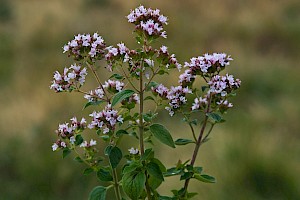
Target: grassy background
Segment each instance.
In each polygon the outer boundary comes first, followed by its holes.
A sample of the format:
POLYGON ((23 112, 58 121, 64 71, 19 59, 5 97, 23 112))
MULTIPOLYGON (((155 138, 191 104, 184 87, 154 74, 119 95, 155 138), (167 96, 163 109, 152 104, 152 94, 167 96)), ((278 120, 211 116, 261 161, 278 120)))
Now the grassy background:
MULTIPOLYGON (((212 185, 193 182, 191 189, 200 193, 199 199, 217 200, 246 199, 279 199, 300 199, 300 139, 299 130, 300 110, 299 69, 300 53, 300 2, 296 0, 280 0, 276 1, 266 0, 217 0, 207 1, 187 0, 183 1, 159 0, 148 1, 100 0, 38 0, 0 0, 0 131, 1 135, 0 146, 0 199, 20 200, 51 199, 86 199, 90 190, 99 183, 94 176, 84 177, 81 173, 84 167, 74 162, 71 157, 63 160, 60 154, 51 152, 51 144, 56 138, 54 132, 58 123, 65 121, 74 115, 82 116, 81 110, 84 100, 79 94, 55 94, 49 87, 53 72, 73 62, 62 54, 61 47, 77 33, 88 33, 99 32, 110 45, 123 41, 130 47, 134 47, 132 25, 128 24, 124 16, 128 14, 130 9, 135 7, 141 3, 154 8, 158 6, 169 19, 168 39, 160 41, 169 47, 170 51, 175 53, 181 62, 187 61, 190 57, 200 55, 207 52, 227 52, 235 59, 227 70, 242 80, 242 86, 234 100, 234 107, 226 117, 228 122, 219 126, 214 131, 212 140, 201 148, 197 164, 203 166, 206 172, 217 177, 218 182, 212 185)), ((186 128, 184 124, 172 123, 164 111, 162 115, 168 127, 174 134, 175 138, 181 136, 186 128)), ((168 166, 178 162, 171 158, 168 147, 161 146, 158 157, 167 160, 168 166)), ((176 148, 176 157, 184 160, 192 151, 192 146, 176 148)), ((171 188, 175 187, 176 179, 167 179, 167 184, 159 190, 168 195, 171 188)), ((170 82, 175 77, 169 76, 170 82)), ((103 69, 103 75, 108 73, 103 69)))

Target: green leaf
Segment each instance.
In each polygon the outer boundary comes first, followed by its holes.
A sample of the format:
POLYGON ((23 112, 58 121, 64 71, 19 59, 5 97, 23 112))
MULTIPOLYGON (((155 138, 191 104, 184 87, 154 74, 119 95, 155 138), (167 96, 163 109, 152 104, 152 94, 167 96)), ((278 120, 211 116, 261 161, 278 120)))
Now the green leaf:
POLYGON ((104 181, 113 181, 113 178, 110 173, 109 170, 106 170, 101 168, 97 173, 97 176, 99 180, 104 181))
POLYGON ((163 125, 159 124, 153 124, 150 126, 150 130, 154 136, 155 137, 161 142, 173 148, 175 148, 175 145, 171 135, 169 132, 163 125))
POLYGON ((111 148, 111 149, 108 155, 109 155, 109 160, 111 165, 113 169, 117 167, 117 166, 121 160, 123 156, 122 153, 122 152, 119 148, 115 146, 116 147, 111 148))
POLYGON ((194 167, 193 171, 194 169, 194 173, 201 174, 201 173, 203 169, 202 167, 194 167))
POLYGON ((98 186, 96 187, 91 191, 89 195, 89 199, 87 200, 105 200, 106 198, 106 193, 107 189, 105 187, 101 186, 98 186))
POLYGON ((161 161, 155 158, 152 158, 151 161, 152 162, 157 164, 162 172, 166 172, 167 170, 165 166, 163 165, 161 161))
POLYGON ((147 85, 146 90, 147 91, 151 90, 152 87, 154 87, 154 88, 158 86, 159 84, 156 82, 153 81, 151 82, 147 85))
POLYGON ((180 180, 185 180, 191 178, 193 176, 193 172, 185 172, 182 176, 181 174, 180 180))
POLYGON ((213 177, 209 175, 204 174, 200 175, 199 174, 195 174, 194 177, 196 179, 203 182, 208 183, 216 183, 216 179, 213 177))
POLYGON ((104 154, 108 156, 110 152, 113 147, 114 146, 108 145, 104 150, 104 154))
POLYGON ((163 173, 165 177, 173 176, 181 174, 182 170, 176 168, 176 167, 172 167, 174 168, 167 169, 167 171, 163 173))
POLYGON ((186 165, 186 170, 187 168, 188 172, 193 172, 194 170, 193 166, 191 165, 186 165))
POLYGON ((146 96, 148 97, 144 98, 144 101, 148 100, 152 100, 155 101, 155 99, 151 96, 146 96))
POLYGON ((72 151, 68 148, 64 148, 63 151, 63 156, 62 154, 63 158, 64 158, 70 154, 71 152, 72 151))
POLYGON ((189 123, 192 125, 196 125, 197 127, 198 123, 198 120, 196 119, 193 120, 189 123))
POLYGON ((226 121, 222 118, 223 117, 216 113, 208 113, 206 114, 209 118, 210 119, 211 119, 213 123, 220 123, 226 121))
POLYGON ((163 196, 159 196, 159 200, 176 200, 176 198, 174 197, 163 196))
POLYGON ((122 75, 118 74, 113 74, 112 77, 111 75, 109 79, 114 78, 120 80, 124 78, 122 75))
POLYGON ((83 160, 78 156, 74 158, 74 160, 80 163, 83 163, 83 160))
POLYGON ((148 160, 149 156, 151 158, 153 158, 154 154, 154 153, 151 148, 147 149, 146 149, 144 153, 140 158, 141 161, 148 160))
POLYGON ((150 110, 150 112, 143 114, 143 119, 147 122, 149 122, 152 121, 155 117, 156 119, 157 113, 152 113, 150 110))
POLYGON ((143 44, 143 38, 141 36, 137 36, 135 37, 138 44, 143 44))
POLYGON ((134 171, 138 171, 139 169, 143 167, 143 165, 139 162, 131 162, 133 163, 129 163, 131 164, 127 166, 123 169, 123 174, 129 173, 134 171))
POLYGON ((75 141, 75 145, 78 146, 79 145, 84 141, 81 135, 79 133, 77 136, 76 134, 75 141))
POLYGON ((179 138, 181 139, 177 139, 175 142, 176 145, 185 145, 190 143, 194 143, 195 142, 189 139, 185 139, 179 138))
POLYGON ((155 177, 150 175, 148 179, 149 187, 150 185, 151 189, 155 190, 156 189, 161 185, 163 181, 159 179, 155 178, 155 177))
POLYGON ((102 131, 100 130, 102 129, 98 129, 96 132, 97 135, 100 135, 102 131))
POLYGON ((160 169, 160 167, 156 164, 157 163, 152 162, 148 163, 146 167, 147 171, 149 174, 157 179, 161 180, 162 181, 164 180, 162 172, 160 169))
POLYGON ((194 193, 189 193, 187 194, 187 198, 190 199, 197 195, 199 193, 192 192, 194 193))
POLYGON ((90 102, 88 102, 84 105, 83 110, 88 107, 91 106, 92 106, 96 105, 94 106, 99 105, 104 102, 106 101, 100 100, 99 101, 95 101, 94 103, 94 101, 90 102))
POLYGON ((114 97, 112 101, 112 106, 114 106, 118 103, 127 98, 131 96, 135 93, 133 90, 123 90, 119 92, 114 96, 114 97))
POLYGON ((89 168, 91 167, 87 168, 83 171, 83 172, 84 175, 88 175, 92 173, 93 172, 94 172, 93 168, 89 168))
POLYGON ((130 132, 129 135, 135 137, 136 139, 140 139, 139 138, 136 132, 130 132))
POLYGON ((159 70, 158 73, 160 75, 164 75, 162 74, 168 73, 164 70, 159 70))
POLYGON ((125 130, 123 129, 121 129, 116 132, 116 136, 119 137, 123 135, 128 135, 129 133, 125 130))
POLYGON ((207 86, 202 86, 201 89, 203 93, 204 91, 210 87, 207 86))
POLYGON ((126 173, 122 178, 122 183, 123 189, 127 196, 131 198, 133 200, 138 200, 139 197, 143 191, 145 186, 146 178, 146 177, 143 171, 132 171, 134 172, 126 173))
POLYGON ((110 138, 110 136, 108 135, 101 135, 100 138, 101 138, 105 141, 108 142, 110 138))

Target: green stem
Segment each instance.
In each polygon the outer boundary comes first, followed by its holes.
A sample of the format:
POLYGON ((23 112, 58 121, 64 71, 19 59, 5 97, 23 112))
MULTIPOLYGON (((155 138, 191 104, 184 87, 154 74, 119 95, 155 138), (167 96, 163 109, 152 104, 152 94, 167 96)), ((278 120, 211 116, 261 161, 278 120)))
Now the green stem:
POLYGON ((115 195, 117 199, 117 200, 121 200, 122 199, 119 186, 118 180, 117 173, 116 169, 114 169, 112 170, 113 174, 112 172, 113 176, 114 186, 115 195))
POLYGON ((84 158, 81 157, 81 153, 80 155, 79 153, 76 149, 76 147, 74 147, 74 151, 77 155, 84 163, 90 167, 91 167, 91 164, 87 162, 84 158))
POLYGON ((192 132, 193 138, 194 138, 194 142, 197 142, 197 137, 196 139, 195 131, 190 121, 189 122, 189 118, 183 111, 182 113, 189 125, 192 132))
MULTIPOLYGON (((144 94, 143 87, 143 75, 141 70, 140 75, 140 79, 139 84, 140 88, 139 92, 140 98, 139 117, 139 134, 140 138, 139 138, 141 154, 142 156, 144 153, 144 134, 143 117, 143 109, 144 103, 143 99, 144 94)), ((142 63, 143 65, 143 62, 142 63)))
POLYGON ((151 77, 145 87, 144 90, 147 88, 155 76, 155 74, 156 76, 160 68, 159 66, 155 71, 153 69, 153 73, 151 77))
POLYGON ((134 85, 130 79, 130 78, 126 73, 122 67, 123 66, 120 67, 123 73, 123 74, 126 78, 132 87, 137 91, 139 90, 134 86, 134 85))
MULTIPOLYGON (((197 140, 196 144, 192 157, 190 164, 192 166, 194 166, 197 156, 199 149, 202 143, 202 139, 208 120, 208 116, 206 114, 210 112, 211 96, 210 96, 208 100, 208 103, 207 108, 205 112, 205 116, 200 132, 199 136, 197 140)), ((184 189, 183 197, 184 196, 185 196, 187 192, 187 187, 188 189, 189 183, 191 178, 185 180, 184 189)))
POLYGON ((89 68, 90 68, 96 79, 96 80, 103 91, 107 100, 107 102, 110 102, 110 100, 105 90, 104 89, 99 77, 97 73, 96 72, 95 68, 92 66, 94 65, 92 65, 87 62, 86 63, 89 68))
POLYGON ((211 124, 211 126, 208 132, 204 138, 202 139, 201 144, 205 142, 205 141, 209 136, 215 124, 211 124))
MULTIPOLYGON (((140 138, 139 139, 140 145, 141 155, 144 155, 145 148, 144 147, 144 130, 143 115, 144 99, 144 95, 143 78, 143 74, 144 58, 142 58, 141 66, 139 77, 139 92, 140 98, 139 117, 139 134, 140 138)), ((146 180, 145 186, 148 200, 151 200, 151 192, 148 181, 148 176, 147 172, 145 172, 146 180)), ((146 48, 146 44, 143 45, 143 49, 145 52, 146 48)))

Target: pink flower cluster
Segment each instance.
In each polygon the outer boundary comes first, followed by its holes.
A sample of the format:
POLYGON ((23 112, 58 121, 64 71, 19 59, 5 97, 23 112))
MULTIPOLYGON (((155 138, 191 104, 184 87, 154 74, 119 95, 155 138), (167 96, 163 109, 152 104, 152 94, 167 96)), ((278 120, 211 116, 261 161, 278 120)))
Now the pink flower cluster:
POLYGON ((204 98, 200 97, 199 98, 195 98, 194 101, 193 105, 192 106, 192 110, 204 109, 208 103, 207 99, 205 96, 204 98))
POLYGON ((86 99, 90 102, 96 102, 98 98, 99 99, 103 99, 105 93, 104 92, 103 90, 100 86, 94 90, 91 90, 89 94, 85 94, 84 97, 86 99))
POLYGON ((81 66, 74 64, 69 68, 64 68, 64 70, 63 74, 61 74, 57 71, 55 72, 53 77, 54 79, 51 84, 50 89, 53 89, 55 92, 70 91, 75 87, 78 82, 81 85, 83 85, 85 81, 85 78, 87 74, 87 69, 85 68, 81 69, 81 66))
POLYGON ((108 64, 108 70, 112 71, 112 67, 115 62, 118 61, 124 62, 128 62, 132 60, 132 56, 133 57, 138 53, 134 50, 131 50, 126 47, 124 43, 120 43, 116 45, 118 46, 116 47, 110 46, 106 48, 107 52, 107 53, 105 56, 105 58, 108 64))
POLYGON ((67 147, 66 143, 59 139, 54 143, 53 143, 52 147, 52 151, 56 151, 58 148, 62 148, 62 149, 67 147))
POLYGON ((159 50, 157 51, 158 55, 157 54, 158 59, 160 59, 161 60, 163 65, 167 65, 165 66, 169 69, 173 68, 177 68, 180 71, 182 67, 182 65, 178 62, 176 56, 175 58, 175 54, 171 54, 168 52, 168 48, 165 46, 161 46, 159 50))
POLYGON ((218 102, 217 101, 217 105, 219 105, 220 109, 225 109, 233 107, 233 104, 229 102, 227 101, 229 100, 222 100, 218 102))
POLYGON ((116 127, 117 122, 123 123, 123 119, 121 115, 118 115, 118 111, 112 109, 111 105, 109 103, 105 108, 105 109, 100 112, 98 112, 94 111, 93 113, 88 116, 91 116, 93 118, 91 123, 88 126, 88 128, 93 129, 102 130, 102 133, 105 134, 110 132, 111 131, 115 130, 115 125, 116 127))
POLYGON ((234 79, 233 75, 229 75, 227 74, 224 76, 216 75, 212 77, 208 84, 210 88, 209 89, 209 93, 214 94, 219 94, 223 97, 227 96, 227 94, 232 92, 234 90, 239 88, 241 83, 242 82, 238 79, 234 79))
POLYGON ((101 58, 104 56, 105 52, 106 45, 102 37, 97 34, 99 33, 95 33, 91 36, 90 34, 79 34, 75 36, 73 40, 69 41, 63 48, 63 53, 64 53, 68 52, 69 56, 74 56, 76 60, 80 60, 87 56, 91 58, 101 58))
POLYGON ((131 103, 140 104, 140 99, 138 94, 134 93, 133 95, 129 97, 128 101, 129 105, 131 103))
POLYGON ((91 139, 89 143, 88 141, 83 141, 80 145, 80 147, 84 148, 88 148, 96 145, 97 143, 95 140, 91 139))
POLYGON ((191 83, 195 80, 196 76, 197 75, 193 74, 191 69, 187 69, 186 71, 179 76, 179 81, 178 81, 180 84, 186 86, 184 85, 189 85, 191 83))
POLYGON ((186 104, 187 100, 186 98, 186 94, 190 94, 193 92, 187 87, 177 86, 175 87, 173 86, 169 89, 161 84, 156 87, 157 88, 152 88, 152 91, 164 99, 168 99, 169 101, 168 106, 164 108, 168 111, 169 111, 170 116, 173 116, 176 110, 180 108, 181 105, 186 104))
POLYGON ((58 133, 56 134, 62 138, 69 138, 69 139, 73 136, 74 136, 76 132, 84 130, 86 127, 86 122, 85 118, 82 118, 81 121, 78 121, 76 117, 74 117, 70 119, 71 121, 70 125, 67 123, 59 124, 59 126, 57 130, 54 132, 58 133))
POLYGON ((116 92, 120 92, 124 87, 124 83, 119 81, 111 80, 110 79, 104 82, 106 83, 103 86, 103 88, 107 88, 109 91, 116 92))
POLYGON ((106 48, 108 52, 107 53, 105 56, 106 60, 109 61, 119 56, 124 56, 124 62, 127 62, 129 58, 130 50, 126 47, 124 43, 121 43, 117 44, 117 47, 110 46, 106 48))
MULTIPOLYGON (((59 137, 60 137, 63 139, 69 139, 70 143, 73 144, 74 144, 76 140, 75 138, 75 134, 80 132, 84 130, 86 127, 86 121, 83 117, 81 120, 82 121, 78 121, 76 117, 70 118, 71 122, 70 124, 68 123, 59 124, 59 126, 57 130, 55 131, 59 137)), ((55 151, 59 148, 66 148, 67 146, 67 144, 63 141, 60 139, 58 139, 52 146, 52 150, 55 151)))
POLYGON ((169 89, 162 84, 160 84, 156 87, 152 87, 152 92, 153 90, 154 94, 159 95, 161 98, 166 99, 167 99, 168 93, 169 93, 169 89))
POLYGON ((167 38, 166 31, 163 31, 163 25, 167 25, 168 18, 163 15, 160 14, 160 10, 158 9, 154 10, 150 8, 146 8, 142 5, 137 8, 131 11, 129 15, 127 16, 128 22, 132 23, 136 25, 136 30, 144 33, 149 36, 160 36, 164 38, 167 38))
POLYGON ((186 61, 184 67, 188 67, 189 68, 189 72, 187 73, 194 75, 200 74, 201 75, 207 73, 211 73, 220 72, 223 68, 224 70, 225 66, 229 65, 231 60, 233 60, 231 57, 224 53, 215 53, 211 54, 204 54, 203 56, 195 57, 191 58, 189 63, 187 62, 186 61))

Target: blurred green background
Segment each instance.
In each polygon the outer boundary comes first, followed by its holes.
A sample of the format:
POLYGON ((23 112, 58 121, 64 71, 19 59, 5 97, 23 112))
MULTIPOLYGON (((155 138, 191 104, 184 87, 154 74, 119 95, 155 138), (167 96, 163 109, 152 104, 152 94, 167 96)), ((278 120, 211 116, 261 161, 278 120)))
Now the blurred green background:
MULTIPOLYGON (((214 0, 208 1, 188 0, 182 1, 166 0, 162 1, 112 0, 28 0, 24 1, 12 0, 0 0, 0 131, 1 135, 0 146, 0 199, 9 200, 48 200, 72 199, 77 200, 86 199, 91 189, 99 183, 94 176, 84 176, 80 173, 85 167, 73 161, 71 157, 63 160, 60 153, 52 153, 51 146, 56 139, 54 131, 59 123, 66 121, 74 115, 82 116, 81 108, 85 101, 80 94, 56 94, 48 89, 54 70, 61 70, 73 62, 62 53, 62 46, 68 41, 72 39, 74 34, 99 32, 110 45, 123 41, 130 47, 135 47, 132 31, 133 26, 126 22, 125 15, 139 4, 161 9, 162 13, 169 17, 168 39, 159 41, 168 46, 170 51, 175 53, 182 63, 192 57, 208 52, 225 52, 232 55, 234 60, 227 71, 242 79, 242 86, 234 100, 235 107, 226 116, 227 122, 217 127, 213 133, 213 139, 201 148, 197 164, 204 167, 205 172, 215 176, 219 182, 215 184, 192 182, 191 190, 201 193, 196 199, 216 200, 249 199, 295 200, 300 198, 300 104, 300 65, 300 0, 214 0)), ((166 160, 167 165, 171 166, 179 159, 185 160, 194 147, 178 147, 173 157, 168 147, 158 145, 160 150, 157 156, 166 160)), ((176 138, 182 135, 187 127, 182 123, 172 123, 166 112, 162 112, 163 119, 176 138)), ((169 178, 165 186, 160 188, 161 193, 168 194, 173 187, 179 188, 182 184, 176 185, 177 179, 169 178)))

